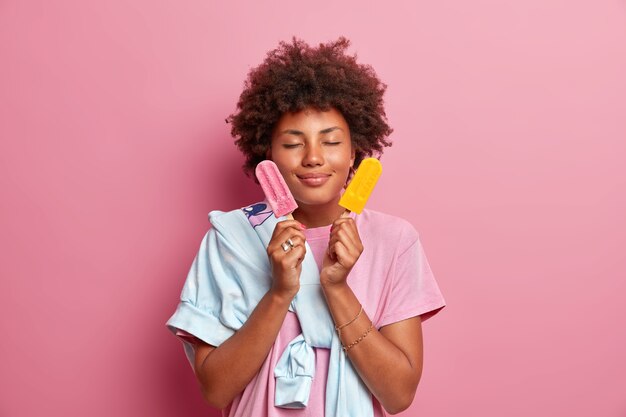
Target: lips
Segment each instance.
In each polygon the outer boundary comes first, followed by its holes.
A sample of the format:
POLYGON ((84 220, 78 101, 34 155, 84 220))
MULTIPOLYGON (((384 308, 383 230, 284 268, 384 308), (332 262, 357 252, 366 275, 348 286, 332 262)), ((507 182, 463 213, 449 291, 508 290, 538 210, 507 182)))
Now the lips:
POLYGON ((318 173, 310 173, 306 174, 298 175, 297 176, 301 183, 308 186, 320 186, 326 183, 330 178, 330 174, 318 173))

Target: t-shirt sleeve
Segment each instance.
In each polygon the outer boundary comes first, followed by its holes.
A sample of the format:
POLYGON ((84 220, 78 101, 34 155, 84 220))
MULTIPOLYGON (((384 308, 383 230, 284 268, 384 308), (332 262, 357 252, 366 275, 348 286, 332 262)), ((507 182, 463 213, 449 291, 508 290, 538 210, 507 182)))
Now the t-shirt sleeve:
POLYGON ((416 236, 412 244, 398 255, 392 273, 392 283, 386 307, 382 317, 380 327, 416 316, 421 316, 422 322, 433 316, 444 308, 446 303, 428 263, 425 253, 417 232, 413 231, 416 236))

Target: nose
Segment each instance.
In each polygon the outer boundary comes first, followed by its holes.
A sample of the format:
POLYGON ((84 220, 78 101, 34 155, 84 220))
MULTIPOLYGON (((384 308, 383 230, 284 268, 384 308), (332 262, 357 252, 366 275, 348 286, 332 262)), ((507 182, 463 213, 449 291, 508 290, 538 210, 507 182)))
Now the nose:
POLYGON ((324 164, 324 159, 322 147, 318 144, 311 144, 305 148, 306 151, 302 162, 303 166, 319 166, 324 164))

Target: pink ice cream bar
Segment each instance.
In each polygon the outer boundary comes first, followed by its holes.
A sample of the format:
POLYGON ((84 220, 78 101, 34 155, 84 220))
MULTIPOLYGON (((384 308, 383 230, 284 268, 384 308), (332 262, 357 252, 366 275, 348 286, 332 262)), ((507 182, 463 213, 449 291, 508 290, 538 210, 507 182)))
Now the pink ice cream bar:
POLYGON ((257 165, 255 172, 257 178, 264 192, 266 198, 276 217, 286 216, 293 220, 291 213, 298 207, 296 202, 293 197, 278 168, 274 162, 270 160, 264 160, 257 165))

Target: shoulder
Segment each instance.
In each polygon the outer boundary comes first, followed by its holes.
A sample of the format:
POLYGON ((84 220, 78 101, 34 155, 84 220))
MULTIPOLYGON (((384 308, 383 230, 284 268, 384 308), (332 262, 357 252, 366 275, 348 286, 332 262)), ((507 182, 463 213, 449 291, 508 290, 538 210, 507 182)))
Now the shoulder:
POLYGON ((265 211, 267 205, 263 202, 255 203, 248 206, 227 211, 215 210, 208 213, 209 220, 212 226, 217 228, 224 227, 233 228, 231 227, 244 226, 249 229, 250 223, 248 220, 254 216, 256 216, 265 211))
POLYGON ((246 242, 256 236, 245 212, 240 208, 228 211, 214 210, 209 212, 208 216, 211 226, 208 232, 209 235, 213 234, 218 241, 222 240, 234 243, 236 242, 240 245, 246 246, 246 242))
POLYGON ((390 240, 396 243, 399 249, 408 248, 419 239, 419 234, 415 227, 410 222, 403 218, 389 214, 380 212, 374 210, 364 209, 362 213, 357 216, 356 220, 359 233, 364 233, 375 239, 387 241, 390 240))
POLYGON ((418 233, 414 226, 410 222, 403 218, 374 210, 364 209, 362 213, 357 218, 357 225, 362 226, 371 231, 381 232, 386 235, 388 234, 403 235, 409 238, 418 238, 418 233))
POLYGON ((240 209, 236 209, 228 211, 214 210, 209 212, 208 216, 210 223, 214 226, 218 225, 224 222, 228 222, 238 218, 242 212, 240 209))

